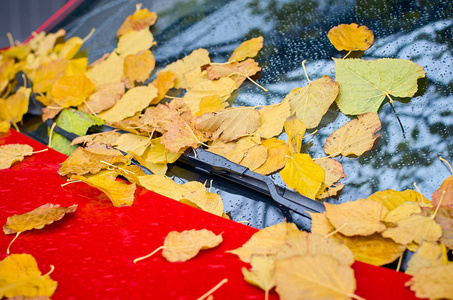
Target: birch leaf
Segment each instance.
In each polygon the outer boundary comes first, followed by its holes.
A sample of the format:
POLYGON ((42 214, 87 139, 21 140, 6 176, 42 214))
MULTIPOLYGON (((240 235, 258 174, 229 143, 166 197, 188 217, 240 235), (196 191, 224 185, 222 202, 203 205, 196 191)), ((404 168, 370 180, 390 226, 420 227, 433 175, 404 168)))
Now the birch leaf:
POLYGON ((125 85, 122 81, 117 83, 108 83, 102 84, 97 86, 94 93, 90 95, 88 99, 82 104, 78 106, 79 110, 89 114, 96 114, 108 109, 112 107, 115 103, 121 99, 125 92, 125 85))
POLYGON ((222 216, 224 208, 222 200, 220 195, 207 191, 206 187, 202 183, 194 181, 185 183, 181 186, 189 192, 184 193, 180 202, 187 204, 194 204, 198 208, 202 210, 206 211, 218 216, 222 216))
POLYGON ((450 298, 453 294, 453 262, 446 265, 428 268, 423 268, 418 271, 414 275, 405 285, 410 287, 411 290, 415 292, 415 295, 419 298, 442 299, 446 299, 450 298))
POLYGON ((425 197, 418 192, 410 189, 403 191, 397 191, 389 189, 390 190, 379 191, 371 195, 366 199, 382 202, 390 212, 405 202, 413 202, 424 203, 424 205, 431 206, 431 202, 425 197))
POLYGON ((417 244, 421 244, 422 240, 431 242, 435 242, 439 240, 442 235, 442 230, 440 226, 435 222, 433 218, 419 215, 411 215, 410 217, 400 220, 395 224, 398 226, 389 228, 381 234, 385 237, 392 238, 396 242, 401 244, 406 245, 412 242, 416 242, 417 244))
POLYGON ((7 169, 9 168, 16 162, 22 161, 26 155, 27 156, 32 155, 33 149, 31 146, 24 144, 8 144, 0 146, 0 170, 7 169))
POLYGON ((318 126, 322 118, 336 98, 339 90, 339 84, 328 76, 323 76, 323 77, 309 83, 309 85, 303 88, 297 88, 292 90, 285 98, 289 101, 291 108, 291 113, 295 113, 298 118, 305 124, 307 128, 314 128, 318 126))
POLYGON ((135 82, 142 82, 146 81, 149 77, 151 72, 155 66, 155 60, 153 55, 150 50, 145 50, 137 53, 126 56, 124 60, 124 74, 123 79, 128 83, 128 87, 133 87, 135 82))
POLYGON ((157 14, 154 12, 150 12, 147 8, 141 9, 141 5, 137 5, 136 11, 131 15, 127 17, 117 32, 117 37, 120 37, 125 34, 131 31, 139 31, 143 29, 147 28, 151 26, 156 22, 157 18, 157 14))
POLYGON ((262 48, 263 46, 263 37, 261 36, 259 37, 253 38, 244 42, 237 48, 234 51, 230 57, 228 61, 239 61, 237 62, 244 60, 249 57, 251 58, 255 57, 262 48))
POLYGON ((353 154, 354 155, 359 156, 372 148, 375 141, 381 135, 375 133, 381 129, 381 123, 377 114, 378 113, 369 113, 358 116, 358 118, 348 122, 344 125, 332 133, 326 140, 324 148, 325 153, 333 157, 341 154, 345 156, 353 154))
POLYGON ((95 86, 86 76, 82 75, 74 75, 72 76, 61 76, 55 83, 52 88, 52 94, 56 103, 60 106, 66 108, 72 106, 77 106, 83 103, 95 90, 95 86))
POLYGON ((17 123, 22 121, 23 115, 27 114, 29 103, 29 98, 31 93, 31 89, 29 88, 20 87, 16 92, 16 93, 10 96, 6 99, 0 99, 0 120, 4 120, 8 121, 13 124, 17 123))
POLYGON ((441 206, 449 206, 453 209, 453 175, 447 178, 443 181, 441 185, 432 195, 432 202, 434 206, 438 206, 442 198, 441 206))
POLYGON ((353 23, 351 24, 341 24, 330 29, 328 33, 328 37, 330 41, 338 51, 344 50, 349 51, 364 51, 371 47, 374 41, 374 35, 372 31, 367 27, 363 25, 359 26, 358 24, 353 23))
POLYGON ((145 136, 141 136, 134 134, 125 133, 120 136, 113 144, 116 148, 125 152, 130 153, 135 153, 135 154, 140 156, 143 154, 147 147, 150 141, 150 138, 145 136))
POLYGON ((106 59, 92 65, 87 71, 86 76, 96 85, 104 84, 109 83, 116 83, 121 82, 124 72, 124 58, 119 56, 114 50, 106 59))
POLYGON ((258 168, 252 170, 260 174, 267 175, 274 173, 281 169, 285 166, 289 159, 290 153, 288 145, 283 140, 279 140, 275 138, 270 138, 272 139, 263 140, 261 145, 267 149, 267 153, 265 162, 258 168))
POLYGON ((260 288, 266 292, 267 294, 275 285, 273 277, 274 273, 274 260, 276 259, 270 256, 253 255, 251 259, 251 270, 247 270, 244 266, 241 271, 244 277, 245 281, 260 288))
POLYGON ((409 60, 384 58, 372 61, 367 61, 359 59, 334 59, 336 67, 336 80, 340 85, 340 90, 336 101, 338 106, 343 113, 349 115, 358 115, 371 112, 377 112, 385 98, 393 96, 398 97, 412 97, 416 92, 418 88, 417 83, 417 79, 425 77, 425 72, 421 66, 409 60))
POLYGON ((172 88, 173 88, 175 84, 176 76, 174 72, 168 71, 164 72, 160 71, 159 73, 158 71, 157 77, 151 84, 155 86, 158 90, 158 96, 152 100, 151 104, 156 104, 165 97, 167 92, 172 88))
POLYGON ((181 185, 175 182, 171 178, 161 175, 146 175, 140 176, 138 178, 141 186, 148 190, 152 191, 167 197, 178 201, 183 198, 184 194, 188 193, 188 190, 181 185))
POLYGON ((318 164, 314 163, 308 154, 302 154, 298 153, 288 160, 284 168, 280 172, 281 177, 288 187, 294 189, 301 194, 312 199, 314 199, 323 184, 325 177, 325 172, 318 164))
POLYGON ((218 95, 210 95, 212 96, 208 96, 201 98, 199 105, 199 109, 198 111, 195 115, 199 116, 204 114, 205 113, 216 112, 225 109, 228 105, 228 103, 218 95))
POLYGON ((256 62, 252 59, 248 59, 242 62, 234 62, 227 64, 212 64, 208 66, 206 70, 209 79, 212 80, 218 79, 222 77, 226 77, 233 76, 233 79, 236 79, 236 77, 251 77, 260 71, 261 69, 256 62))
POLYGON ((438 243, 428 242, 423 242, 415 253, 410 259, 407 264, 407 267, 405 273, 412 275, 415 275, 421 268, 443 266, 448 261, 447 252, 442 249, 443 248, 442 244, 438 243))
POLYGON ((148 28, 143 29, 138 31, 130 31, 126 33, 119 38, 118 45, 116 51, 120 56, 124 58, 130 55, 134 55, 141 51, 148 50, 153 44, 154 40, 152 34, 148 28))
POLYGON ((340 162, 330 158, 326 158, 324 159, 317 159, 315 162, 323 168, 325 172, 325 176, 324 183, 325 188, 320 190, 316 196, 316 199, 321 199, 333 196, 337 194, 345 185, 337 182, 342 178, 347 178, 344 172, 343 167, 340 162))
POLYGON ((57 282, 51 279, 49 275, 42 275, 35 259, 31 254, 12 254, 0 261, 0 296, 1 298, 5 297, 10 298, 18 296, 33 297, 37 297, 43 295, 49 297, 53 295, 57 287, 57 282))
POLYGON ((281 103, 265 106, 258 110, 260 117, 260 126, 254 134, 259 135, 264 139, 269 139, 280 134, 282 132, 284 124, 286 120, 290 115, 290 109, 289 102, 284 99, 281 103))
POLYGON ((444 245, 450 249, 453 249, 453 209, 450 207, 440 207, 435 217, 435 221, 441 226, 442 230, 442 235, 441 240, 444 245))
POLYGON ((306 128, 305 124, 301 121, 294 115, 293 115, 285 121, 284 125, 285 131, 288 137, 288 143, 289 149, 291 153, 291 156, 295 155, 296 153, 300 153, 302 142, 302 140, 306 130, 306 128))

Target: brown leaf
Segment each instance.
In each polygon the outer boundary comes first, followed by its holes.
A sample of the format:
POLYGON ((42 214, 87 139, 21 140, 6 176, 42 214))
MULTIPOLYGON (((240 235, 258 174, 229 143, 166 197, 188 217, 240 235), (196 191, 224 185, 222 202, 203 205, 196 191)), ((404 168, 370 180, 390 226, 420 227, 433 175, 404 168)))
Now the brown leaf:
POLYGON ((352 23, 350 24, 341 24, 337 26, 332 28, 328 33, 328 37, 330 41, 338 51, 344 50, 349 51, 364 51, 371 47, 374 41, 374 35, 372 31, 367 27, 363 25, 358 27, 358 24, 352 23))
POLYGON ((451 249, 453 249, 453 209, 450 207, 440 207, 436 215, 434 220, 441 226, 442 230, 442 235, 441 240, 443 244, 447 247, 451 249))
POLYGON ((31 146, 24 144, 9 144, 0 146, 0 170, 7 169, 11 167, 15 162, 22 161, 26 155, 27 156, 32 155, 33 149, 31 146))
POLYGON ((350 121, 334 132, 327 138, 324 148, 325 153, 333 157, 341 154, 345 156, 353 154, 359 156, 372 148, 375 141, 381 135, 375 133, 381 129, 381 123, 377 113, 366 113, 368 114, 359 115, 357 119, 350 121))
POLYGON ((438 205, 442 198, 442 201, 440 205, 445 206, 449 206, 453 209, 453 175, 445 179, 439 188, 433 193, 431 197, 433 205, 436 206, 438 205))
POLYGON ((77 208, 77 204, 67 207, 61 207, 57 203, 56 205, 48 203, 37 208, 29 212, 19 215, 15 215, 8 217, 6 223, 3 228, 4 234, 12 234, 29 230, 34 229, 42 229, 46 225, 48 225, 63 218, 65 214, 75 212, 77 208))
POLYGON ((91 134, 84 136, 79 137, 73 140, 70 145, 74 145, 81 144, 87 147, 89 147, 93 145, 98 144, 109 146, 111 146, 121 135, 119 132, 115 131, 109 131, 107 132, 103 132, 96 134, 91 134))

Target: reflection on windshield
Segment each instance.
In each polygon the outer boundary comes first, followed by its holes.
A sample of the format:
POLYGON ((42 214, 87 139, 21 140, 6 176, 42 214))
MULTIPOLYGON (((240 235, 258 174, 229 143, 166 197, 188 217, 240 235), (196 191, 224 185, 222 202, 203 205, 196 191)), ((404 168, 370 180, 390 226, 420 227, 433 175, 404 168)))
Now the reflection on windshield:
MULTIPOLYGON (((347 201, 366 197, 379 190, 392 189, 398 190, 413 189, 414 181, 428 199, 450 173, 438 157, 453 162, 453 149, 452 145, 453 125, 452 109, 453 97, 452 50, 453 8, 448 0, 419 1, 375 0, 347 1, 341 0, 297 0, 293 1, 261 0, 235 0, 229 1, 189 0, 139 1, 149 9, 158 13, 159 19, 153 30, 157 44, 153 50, 157 67, 162 67, 189 54, 193 49, 206 48, 211 54, 211 59, 216 62, 224 62, 232 51, 244 40, 261 35, 264 37, 264 47, 257 59, 262 69, 259 83, 269 89, 267 93, 252 84, 245 85, 238 90, 234 105, 267 105, 280 102, 293 88, 308 85, 300 62, 306 60, 307 72, 313 80, 324 75, 334 76, 332 57, 343 56, 328 42, 327 33, 331 27, 344 23, 356 23, 367 26, 375 33, 375 43, 365 54, 363 58, 368 60, 386 57, 409 59, 423 66, 428 78, 419 82, 419 92, 411 99, 396 99, 394 106, 406 133, 404 138, 396 116, 389 105, 384 103, 379 113, 382 124, 381 137, 373 150, 358 158, 340 157, 348 178, 341 180, 346 186, 337 198, 329 202, 347 201)), ((124 18, 135 10, 135 3, 124 1, 101 1, 77 22, 66 25, 70 35, 84 36, 92 27, 96 27, 95 36, 86 43, 91 63, 103 53, 112 51, 116 44, 115 32, 124 18)), ((318 127, 318 132, 304 140, 304 149, 313 157, 324 157, 323 146, 326 139, 333 131, 351 119, 342 114, 334 103, 318 127)), ((252 226, 263 227, 279 221, 278 210, 275 217, 265 217, 268 206, 250 207, 256 204, 242 204, 248 198, 220 191, 225 201, 226 210, 232 211, 233 218, 238 221, 253 215, 252 226)), ((273 176, 276 182, 281 182, 278 176, 273 176)))

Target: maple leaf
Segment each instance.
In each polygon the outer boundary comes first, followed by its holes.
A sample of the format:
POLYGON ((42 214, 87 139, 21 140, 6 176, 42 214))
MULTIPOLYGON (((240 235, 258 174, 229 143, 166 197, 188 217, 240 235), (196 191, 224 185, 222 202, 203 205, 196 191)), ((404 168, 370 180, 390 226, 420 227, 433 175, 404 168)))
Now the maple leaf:
POLYGON ((295 224, 291 223, 280 223, 264 228, 252 235, 252 236, 245 244, 238 248, 233 250, 227 251, 228 252, 239 256, 240 260, 249 264, 253 255, 273 255, 277 254, 284 245, 286 241, 286 238, 289 232, 295 231, 299 231, 295 224))
POLYGON ((276 290, 281 299, 344 299, 352 296, 356 288, 356 284, 352 268, 341 264, 333 257, 321 255, 313 256, 296 256, 281 260, 277 260, 275 264, 275 269, 274 278, 276 286, 276 290))
POLYGON ((209 134, 213 140, 219 138, 223 141, 231 141, 250 134, 254 132, 260 125, 260 120, 259 113, 252 107, 236 107, 234 108, 228 108, 224 110, 213 113, 207 113, 194 119, 195 127, 209 134))
POLYGON ((108 171, 103 171, 93 175, 87 175, 83 176, 77 175, 72 175, 70 180, 79 180, 91 186, 100 190, 107 195, 112 202, 115 207, 129 206, 133 204, 136 187, 135 183, 130 184, 120 181, 116 181, 116 174, 111 174, 114 172, 108 171))
POLYGON ((451 298, 451 295, 453 295, 453 263, 450 262, 449 264, 442 266, 432 267, 426 268, 422 268, 417 272, 414 275, 405 285, 410 287, 411 290, 415 292, 415 295, 419 298, 442 299, 446 299, 451 298))
POLYGON ((280 172, 281 177, 288 187, 294 189, 301 194, 312 199, 314 199, 321 187, 325 179, 325 173, 321 166, 315 163, 308 154, 297 153, 287 161, 285 167, 280 172))
POLYGON ((273 277, 275 267, 274 262, 275 258, 270 256, 257 255, 253 255, 250 263, 252 267, 251 270, 247 270, 244 266, 241 270, 244 277, 245 281, 264 290, 266 294, 265 299, 268 299, 268 293, 275 285, 273 277))
POLYGON ((157 88, 152 85, 146 86, 141 86, 133 88, 127 91, 121 98, 113 107, 108 110, 98 114, 98 117, 110 123, 120 121, 128 117, 130 117, 149 106, 150 102, 157 96, 157 88))
POLYGON ((114 50, 113 52, 97 61, 90 65, 87 71, 86 75, 96 86, 101 84, 112 83, 116 83, 120 82, 124 74, 124 58, 119 56, 114 50))
POLYGON ((0 120, 4 120, 8 121, 13 124, 17 123, 22 121, 23 115, 27 113, 28 109, 29 102, 29 98, 31 93, 31 88, 20 87, 16 92, 16 93, 10 96, 6 99, 0 99, 0 120))
POLYGON ((10 168, 13 163, 23 160, 25 156, 33 155, 33 149, 31 146, 24 144, 8 144, 0 146, 0 170, 6 169, 10 168))
POLYGON ((313 128, 318 126, 322 118, 336 98, 339 90, 339 84, 330 77, 328 76, 324 76, 312 82, 310 80, 308 86, 301 88, 295 88, 284 98, 290 101, 291 113, 295 113, 298 118, 305 124, 307 128, 313 128))
POLYGON ((52 224, 52 223, 61 219, 66 214, 75 212, 77 208, 76 204, 66 207, 61 207, 57 203, 56 205, 48 203, 37 208, 29 212, 19 215, 15 215, 8 217, 6 223, 3 228, 4 234, 12 234, 22 232, 33 229, 42 229, 46 225, 52 224))
POLYGON ((388 211, 382 203, 366 199, 360 199, 355 201, 334 205, 333 204, 325 203, 326 211, 326 216, 330 223, 341 233, 348 236, 359 235, 367 236, 377 232, 383 232, 387 227, 381 222, 388 211))
POLYGON ((176 76, 174 84, 174 88, 186 88, 187 84, 185 75, 189 72, 195 69, 200 69, 201 66, 209 64, 211 61, 209 57, 209 52, 205 49, 197 49, 187 56, 182 59, 175 62, 171 64, 166 66, 161 72, 172 71, 176 76))
POLYGON ((445 265, 445 262, 448 262, 447 252, 442 249, 443 248, 442 244, 438 243, 428 242, 423 242, 415 253, 410 259, 407 264, 407 267, 405 273, 412 275, 416 274, 419 269, 426 267, 433 267, 445 265))
POLYGON ((125 92, 125 84, 122 82, 115 83, 108 83, 97 85, 94 93, 90 95, 88 99, 78 106, 78 110, 91 114, 96 114, 108 109, 112 107, 122 97, 125 92))
POLYGON ((172 88, 174 87, 176 78, 176 74, 171 71, 161 71, 157 73, 157 77, 156 78, 151 84, 155 86, 158 90, 158 96, 152 100, 153 101, 149 104, 156 104, 165 97, 167 92, 172 88))
POLYGON ((376 192, 368 197, 367 199, 382 202, 390 212, 405 202, 411 201, 412 202, 424 203, 426 205, 430 205, 431 202, 428 199, 418 192, 409 189, 404 191, 397 191, 389 189, 389 190, 380 191, 376 192))
POLYGON ((450 176, 444 180, 439 188, 433 193, 431 197, 433 205, 436 206, 438 205, 449 206, 453 209, 453 176, 450 176))
POLYGON ((147 258, 151 256, 159 250, 163 249, 162 256, 171 262, 184 262, 196 256, 200 250, 208 249, 216 247, 223 241, 221 234, 217 235, 206 229, 197 230, 193 229, 191 230, 187 230, 180 232, 175 231, 169 232, 164 241, 164 245, 158 248, 148 255, 135 259, 134 263, 147 258))
POLYGON ((435 221, 441 226, 442 230, 442 235, 441 240, 443 244, 447 247, 451 249, 453 249, 453 209, 450 207, 440 207, 436 215, 435 216, 435 221))
POLYGON ((130 31, 139 31, 145 28, 152 26, 156 22, 157 18, 157 14, 154 12, 150 12, 147 8, 141 9, 141 4, 137 4, 135 12, 131 15, 127 17, 117 32, 117 37, 119 37, 130 31))
POLYGON ((374 41, 374 35, 372 31, 367 27, 363 25, 359 26, 358 24, 353 23, 351 24, 341 24, 330 29, 328 33, 328 37, 330 41, 338 51, 344 50, 349 51, 364 51, 371 47, 374 41))
POLYGON ((53 86, 51 91, 55 102, 60 106, 66 108, 72 106, 77 106, 83 103, 95 90, 95 86, 86 76, 82 75, 75 75, 71 76, 60 76, 53 86))
POLYGON ((305 124, 301 121, 294 115, 293 115, 285 120, 284 125, 285 131, 288 137, 288 146, 292 157, 295 153, 300 153, 302 142, 302 140, 306 130, 305 124))
POLYGON ((314 162, 319 165, 324 169, 325 173, 324 185, 324 189, 320 189, 317 195, 316 194, 316 199, 321 199, 333 196, 337 194, 345 185, 337 182, 342 178, 346 178, 342 165, 337 161, 333 159, 329 158, 325 158, 323 159, 319 159, 314 162))
POLYGON ((440 226, 436 223, 432 217, 428 217, 420 215, 412 215, 408 217, 400 220, 396 222, 397 227, 391 227, 382 233, 382 236, 391 238, 396 242, 401 244, 406 245, 412 242, 417 242, 415 243, 420 244, 422 240, 433 242, 438 241, 442 235, 442 230, 440 226))
POLYGON ((278 135, 282 132, 284 124, 286 120, 290 115, 290 109, 289 102, 285 99, 280 103, 262 107, 259 111, 260 117, 260 127, 256 130, 255 135, 260 135, 263 139, 268 139, 278 135))
POLYGON ((154 39, 152 34, 148 28, 145 28, 138 31, 130 31, 126 33, 120 37, 118 42, 118 46, 115 50, 120 56, 125 58, 129 55, 134 55, 141 51, 148 50, 153 45, 154 39))
POLYGON ((381 104, 386 97, 412 97, 418 89, 417 82, 419 78, 425 77, 425 72, 422 67, 409 60, 397 59, 388 59, 386 58, 373 61, 367 61, 359 59, 334 59, 336 67, 336 80, 340 85, 340 90, 336 101, 339 108, 344 114, 353 115, 357 115, 370 112, 377 112, 381 104))
POLYGON ((57 282, 53 280, 47 275, 42 275, 35 259, 31 254, 11 254, 1 261, 0 262, 0 297, 6 297, 10 298, 18 296, 35 297, 42 295, 49 297, 53 295, 57 287, 57 282))
POLYGON ((124 75, 123 79, 127 82, 127 87, 133 87, 135 82, 142 82, 146 81, 149 77, 151 72, 155 66, 155 60, 153 55, 150 50, 141 51, 134 55, 129 55, 125 57, 124 64, 124 75))
POLYGON ((381 123, 377 114, 378 113, 368 113, 366 114, 360 115, 354 120, 350 121, 332 133, 326 140, 324 148, 325 153, 333 157, 341 154, 345 156, 353 154, 359 156, 372 148, 375 141, 381 135, 375 133, 381 129, 381 123))
POLYGON ((230 62, 233 61, 239 61, 237 62, 244 60, 249 57, 255 57, 262 48, 263 46, 263 38, 264 37, 260 36, 259 37, 253 38, 242 43, 241 44, 238 48, 236 48, 230 57, 228 61, 230 62))
POLYGON ((85 148, 77 148, 62 164, 58 172, 59 175, 64 176, 70 174, 83 175, 89 173, 94 174, 98 173, 102 169, 106 168, 115 163, 127 163, 128 159, 119 151, 114 149, 109 149, 102 145, 95 145, 85 148))
POLYGON ((279 140, 275 138, 270 138, 272 139, 263 140, 261 145, 267 149, 267 158, 265 162, 258 168, 252 170, 257 173, 267 175, 274 173, 279 170, 283 168, 289 160, 290 152, 288 145, 283 140, 279 140))

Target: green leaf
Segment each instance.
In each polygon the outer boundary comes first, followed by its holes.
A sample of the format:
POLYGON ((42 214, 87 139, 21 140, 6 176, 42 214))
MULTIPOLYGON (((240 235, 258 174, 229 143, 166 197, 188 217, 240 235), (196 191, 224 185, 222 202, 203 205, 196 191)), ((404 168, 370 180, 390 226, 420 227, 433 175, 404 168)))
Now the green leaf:
MULTIPOLYGON (((59 115, 56 121, 57 126, 65 130, 76 134, 81 136, 85 135, 88 129, 92 126, 96 125, 100 126, 104 123, 101 119, 96 117, 74 109, 64 109, 59 115)), ((70 146, 71 141, 67 139, 63 136, 57 133, 53 132, 52 134, 50 147, 58 151, 67 155, 71 154, 79 147, 76 145, 70 146)))
POLYGON ((398 97, 412 97, 416 92, 418 88, 417 83, 417 79, 425 77, 425 72, 421 66, 409 60, 397 59, 389 59, 385 58, 372 61, 367 61, 359 59, 334 59, 336 67, 336 80, 340 85, 340 89, 339 94, 336 100, 338 106, 344 114, 353 115, 357 115, 369 112, 377 112, 385 98, 393 96, 398 97))

